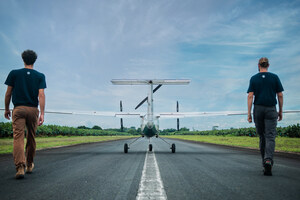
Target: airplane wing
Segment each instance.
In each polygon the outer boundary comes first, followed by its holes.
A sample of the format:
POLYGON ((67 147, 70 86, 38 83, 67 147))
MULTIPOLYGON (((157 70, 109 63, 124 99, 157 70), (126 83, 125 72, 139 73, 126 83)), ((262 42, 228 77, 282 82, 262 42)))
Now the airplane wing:
POLYGON ((76 115, 86 115, 103 116, 109 116, 114 117, 116 113, 115 112, 105 111, 74 111, 76 112, 70 111, 56 111, 46 110, 45 113, 50 114, 65 114, 69 115, 67 114, 76 115))
MULTIPOLYGON (((248 115, 248 112, 242 111, 222 111, 218 112, 178 112, 160 113, 155 117, 164 118, 178 118, 195 117, 200 117, 219 116, 225 116, 244 115, 248 115)), ((282 112, 285 113, 300 113, 300 110, 286 110, 282 112)))
POLYGON ((194 117, 198 117, 221 116, 238 115, 247 115, 247 112, 241 111, 225 111, 221 112, 178 112, 160 113, 156 116, 162 118, 179 118, 194 117))
MULTIPOLYGON (((226 116, 243 115, 247 115, 248 113, 244 111, 222 111, 218 112, 165 112, 154 115, 159 118, 180 118, 193 117, 197 117, 222 116, 226 116)), ((50 114, 74 115, 89 115, 100 116, 117 117, 122 118, 139 117, 143 117, 146 115, 145 114, 137 112, 130 112, 132 113, 125 112, 121 112, 101 111, 74 111, 76 112, 70 111, 60 111, 46 110, 45 113, 50 114)), ((285 113, 290 113, 288 114, 296 113, 300 113, 300 110, 286 110, 282 112, 285 113)), ((0 110, 4 111, 6 109, 0 108, 0 110)))
MULTIPOLYGON (((116 116, 116 112, 104 111, 74 111, 76 112, 70 111, 59 111, 49 110, 45 110, 45 113, 48 114, 54 114, 71 115, 86 115, 103 116, 109 116, 114 117, 116 116)), ((0 110, 4 110, 3 111, 6 109, 0 108, 0 110)), ((12 112, 12 109, 11 110, 12 112)))
POLYGON ((64 114, 81 115, 86 115, 103 116, 112 117, 125 118, 142 117, 146 114, 144 114, 136 112, 132 113, 124 112, 120 112, 102 111, 80 111, 76 112, 60 111, 45 111, 45 113, 54 114, 64 114))

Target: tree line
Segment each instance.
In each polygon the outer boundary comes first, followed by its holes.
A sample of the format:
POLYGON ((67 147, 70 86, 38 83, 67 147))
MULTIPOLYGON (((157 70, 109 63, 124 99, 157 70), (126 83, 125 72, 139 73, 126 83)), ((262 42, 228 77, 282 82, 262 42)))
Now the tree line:
MULTIPOLYGON (((127 128, 124 127, 123 132, 119 129, 103 129, 99 126, 94 126, 91 128, 84 126, 73 127, 53 125, 43 125, 38 127, 37 132, 37 136, 56 136, 60 135, 65 136, 99 136, 122 135, 137 135, 137 136, 141 134, 141 129, 133 127, 127 128)), ((257 137, 256 131, 254 127, 246 128, 235 128, 220 130, 196 131, 191 131, 187 128, 183 127, 178 131, 175 129, 165 129, 160 131, 159 135, 209 135, 224 136, 228 135, 235 136, 244 136, 257 137)), ((300 127, 299 122, 298 124, 292 125, 285 127, 277 127, 277 132, 279 136, 285 137, 300 138, 300 127)), ((13 137, 12 122, 0 122, 0 138, 13 137)))

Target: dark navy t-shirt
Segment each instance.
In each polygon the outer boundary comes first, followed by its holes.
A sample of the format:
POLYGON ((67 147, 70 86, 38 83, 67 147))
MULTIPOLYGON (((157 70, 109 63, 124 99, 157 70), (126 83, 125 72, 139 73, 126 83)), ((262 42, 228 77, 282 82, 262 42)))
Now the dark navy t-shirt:
POLYGON ((255 75, 251 77, 249 87, 247 93, 252 92, 254 92, 255 99, 254 100, 254 104, 256 105, 271 106, 275 106, 277 103, 276 98, 276 94, 283 91, 284 90, 280 81, 279 77, 275 74, 268 72, 263 72, 255 75))
POLYGON ((14 105, 14 107, 19 106, 23 106, 38 107, 38 99, 39 89, 45 89, 46 87, 46 83, 44 74, 32 69, 23 68, 16 70, 12 70, 9 74, 5 82, 6 85, 11 86, 13 87, 12 96, 12 101, 14 105))

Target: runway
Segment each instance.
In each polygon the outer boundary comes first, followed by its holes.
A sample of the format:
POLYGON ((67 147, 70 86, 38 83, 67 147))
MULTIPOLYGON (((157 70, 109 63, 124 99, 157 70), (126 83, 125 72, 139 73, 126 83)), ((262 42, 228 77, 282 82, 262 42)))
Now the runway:
POLYGON ((300 199, 300 160, 275 156, 275 164, 272 177, 263 176, 260 156, 257 152, 241 150, 213 145, 199 144, 167 139, 167 142, 176 143, 176 153, 172 154, 168 146, 158 138, 151 139, 153 146, 153 152, 148 152, 148 140, 144 139, 130 147, 128 155, 123 153, 123 146, 126 141, 128 143, 133 140, 88 144, 38 151, 35 160, 35 166, 33 174, 26 174, 23 180, 14 180, 15 172, 12 155, 0 155, 0 196, 2 200, 11 199, 92 199, 167 199, 173 200, 186 199, 244 199, 279 199, 300 199))

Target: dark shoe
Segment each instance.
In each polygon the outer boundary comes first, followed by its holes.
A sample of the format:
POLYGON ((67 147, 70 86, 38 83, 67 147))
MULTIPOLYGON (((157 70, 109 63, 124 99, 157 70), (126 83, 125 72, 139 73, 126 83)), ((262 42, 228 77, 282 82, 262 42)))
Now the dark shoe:
POLYGON ((264 175, 267 176, 272 176, 272 162, 270 160, 266 160, 268 161, 265 161, 264 166, 264 175))
POLYGON ((25 174, 24 171, 24 167, 22 166, 23 167, 18 167, 17 172, 15 176, 16 179, 23 179, 25 174))
POLYGON ((26 173, 30 174, 31 173, 32 173, 34 167, 34 163, 30 163, 32 164, 27 165, 26 169, 26 173))

